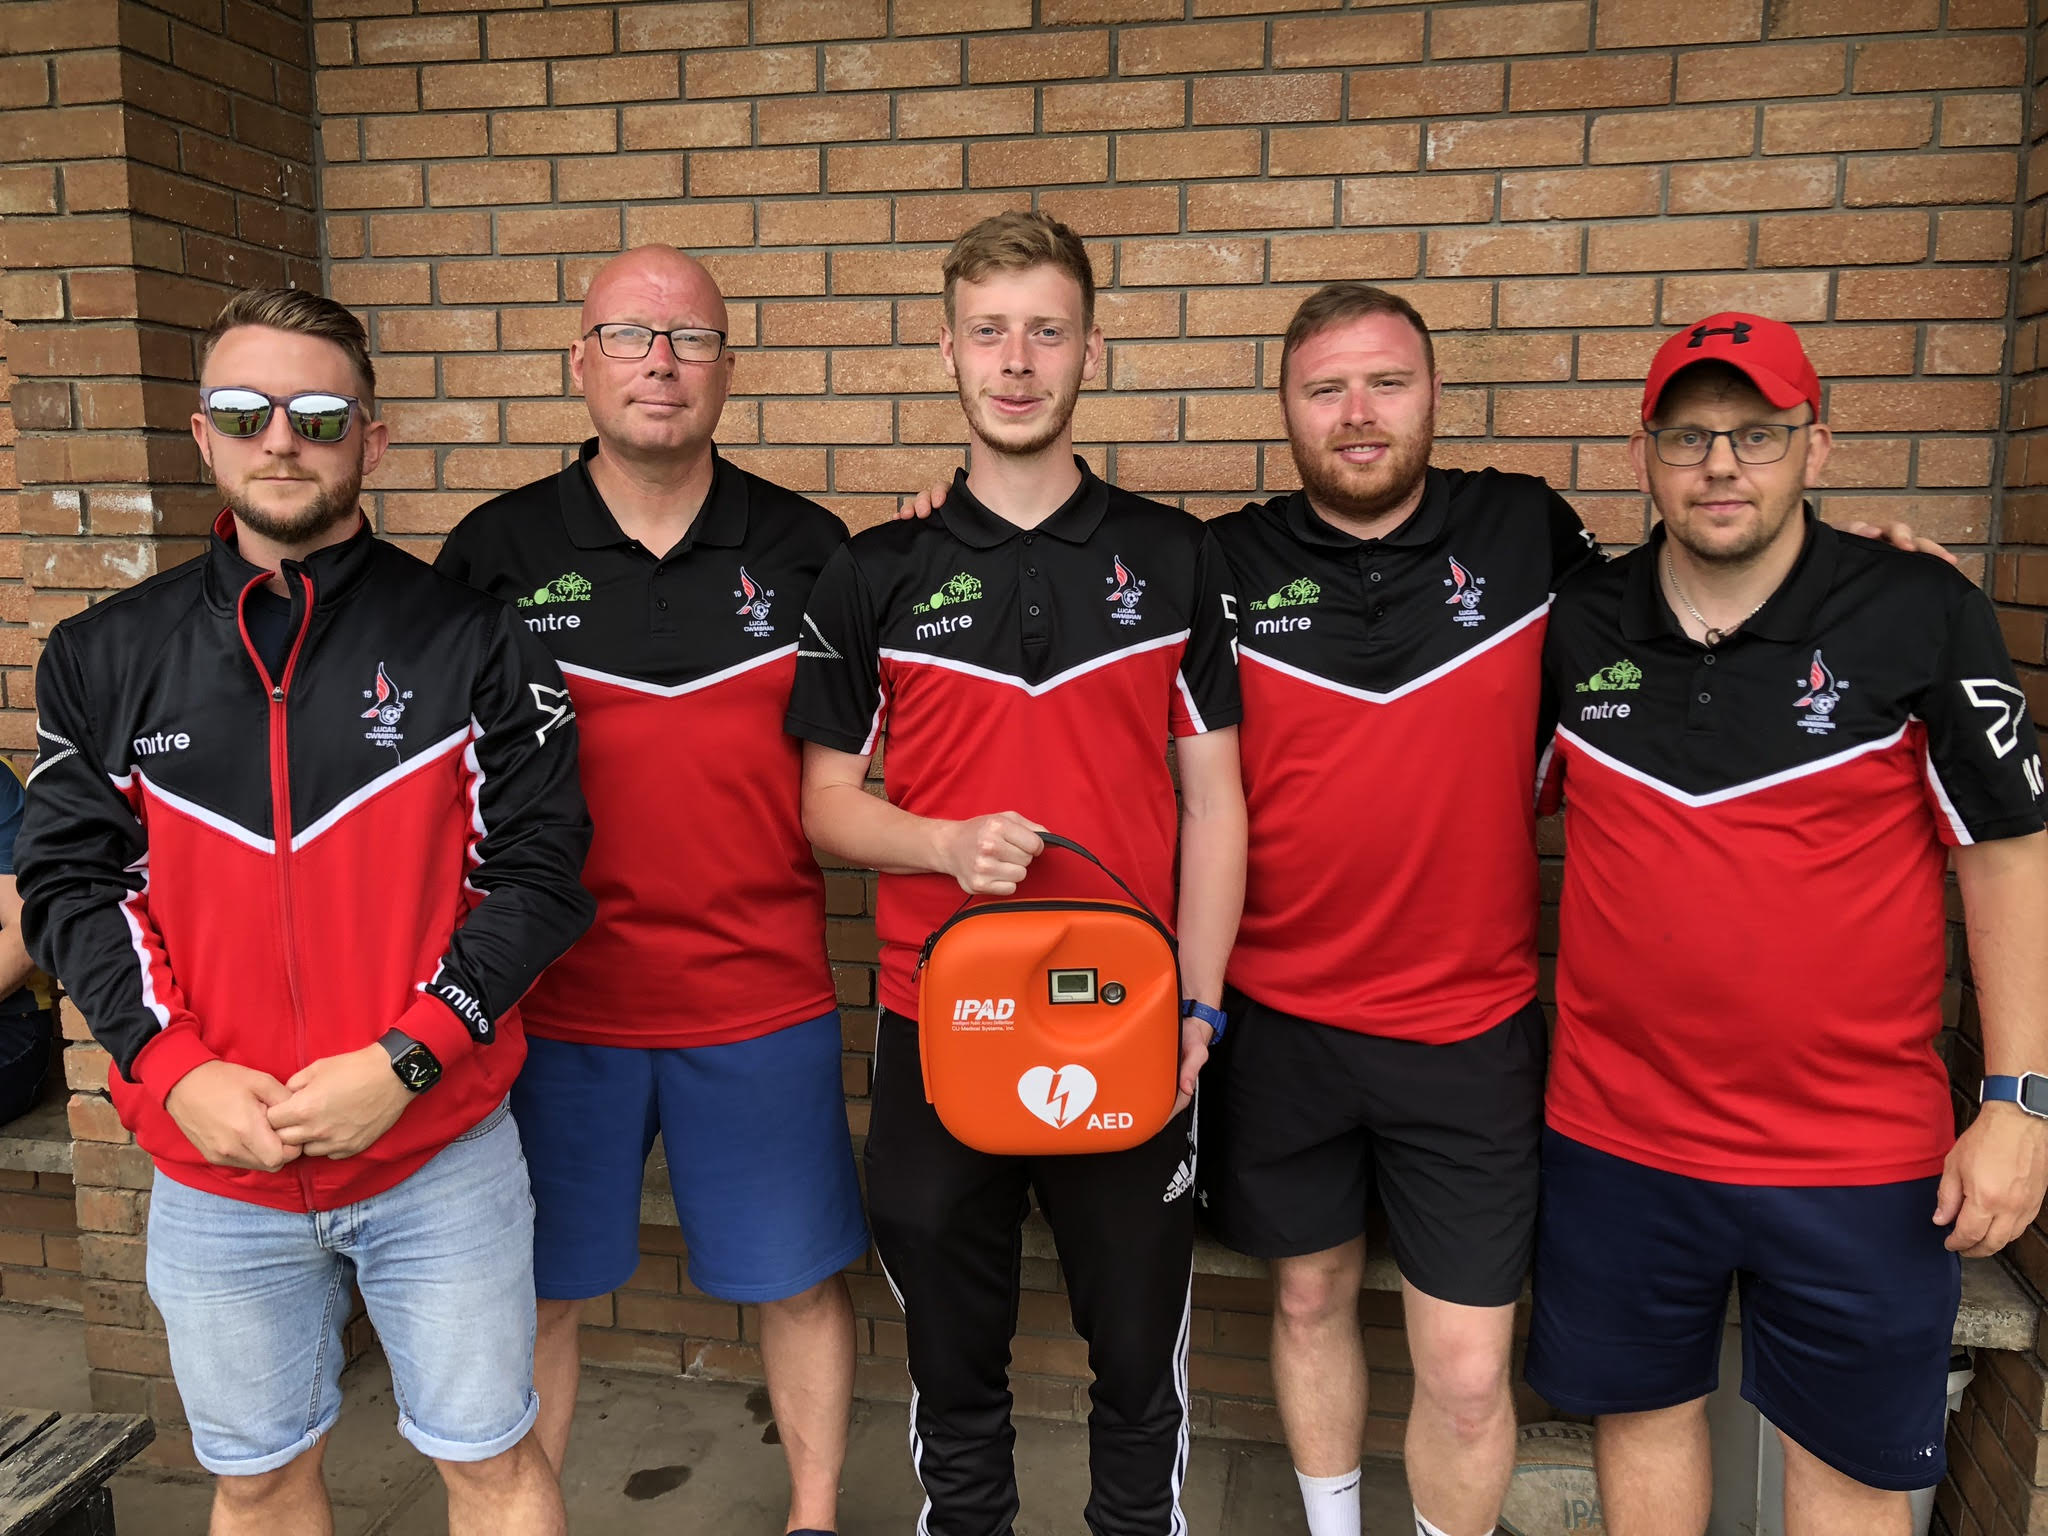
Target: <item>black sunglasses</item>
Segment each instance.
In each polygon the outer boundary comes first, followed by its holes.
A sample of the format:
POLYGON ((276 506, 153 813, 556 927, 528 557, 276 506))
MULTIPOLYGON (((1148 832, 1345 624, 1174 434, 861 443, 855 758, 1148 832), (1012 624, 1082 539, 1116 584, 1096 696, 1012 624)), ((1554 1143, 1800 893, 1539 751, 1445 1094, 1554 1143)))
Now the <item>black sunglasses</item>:
POLYGON ((282 406, 292 430, 305 441, 327 444, 346 438, 361 401, 353 397, 327 392, 305 392, 282 398, 244 387, 228 386, 204 389, 201 393, 202 405, 213 428, 223 436, 239 439, 255 438, 266 429, 274 407, 282 406))

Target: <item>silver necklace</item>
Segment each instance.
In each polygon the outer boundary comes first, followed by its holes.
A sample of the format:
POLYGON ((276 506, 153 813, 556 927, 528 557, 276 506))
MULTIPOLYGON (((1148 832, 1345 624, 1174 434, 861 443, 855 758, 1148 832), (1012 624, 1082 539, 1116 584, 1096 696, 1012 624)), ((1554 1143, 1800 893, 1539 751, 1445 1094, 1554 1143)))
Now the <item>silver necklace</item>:
POLYGON ((1712 649, 1756 613, 1770 599, 1768 594, 1739 619, 1724 627, 1713 626, 1700 612, 1685 593, 1676 576, 1668 544, 1664 550, 1664 568, 1673 590, 1691 617, 1704 628, 1704 645, 1712 649))

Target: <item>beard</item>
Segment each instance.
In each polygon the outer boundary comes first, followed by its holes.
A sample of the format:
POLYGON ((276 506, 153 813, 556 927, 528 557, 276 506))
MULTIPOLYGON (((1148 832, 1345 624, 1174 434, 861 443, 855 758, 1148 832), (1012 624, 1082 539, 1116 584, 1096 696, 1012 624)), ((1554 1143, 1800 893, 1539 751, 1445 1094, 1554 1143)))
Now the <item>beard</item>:
POLYGON ((1387 515, 1413 496, 1426 473, 1433 444, 1434 412, 1430 413, 1417 432, 1401 437, 1380 436, 1370 440, 1387 444, 1386 456, 1375 464, 1355 467, 1345 463, 1330 444, 1357 441, 1357 434, 1339 434, 1316 445, 1308 442, 1288 423, 1290 449, 1305 492, 1314 505, 1346 521, 1367 523, 1387 515))
POLYGON ((975 436, 993 451, 1004 456, 1027 457, 1040 453, 1057 442, 1070 423, 1078 398, 1080 380, 1078 372, 1072 379, 1057 385, 1049 397, 1049 410, 1036 425, 1012 425, 1001 421, 986 409, 979 393, 973 392, 964 380, 959 381, 958 395, 962 409, 975 436))
POLYGON ((363 478, 359 464, 343 481, 332 486, 313 481, 317 491, 311 501, 295 512, 281 513, 254 505, 242 490, 224 485, 214 472, 214 483, 226 506, 243 525, 262 537, 286 546, 306 544, 327 533, 357 512, 363 478))

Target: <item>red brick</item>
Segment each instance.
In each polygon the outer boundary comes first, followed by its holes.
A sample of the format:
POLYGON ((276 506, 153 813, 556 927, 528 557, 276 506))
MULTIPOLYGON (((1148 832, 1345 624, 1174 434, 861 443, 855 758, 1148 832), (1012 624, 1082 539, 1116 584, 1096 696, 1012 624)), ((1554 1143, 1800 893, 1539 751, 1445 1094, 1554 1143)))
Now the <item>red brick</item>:
MULTIPOLYGON (((1351 175, 1418 170, 1420 166, 1420 133, 1417 125, 1367 125, 1273 129, 1270 134, 1268 169, 1272 176, 1289 176, 1342 174, 1351 175)), ((1119 160, 1119 176, 1128 174, 1119 160)))
POLYGON ((494 15, 487 20, 488 52, 493 59, 531 58, 552 59, 564 56, 610 54, 614 47, 613 15, 609 10, 559 9, 546 11, 494 15))
POLYGON ((1763 147, 1766 154, 1782 154, 1920 147, 1932 140, 1933 102, 1927 98, 1895 101, 1863 101, 1771 106, 1765 107, 1763 147))
POLYGON ((827 49, 823 83, 828 91, 857 90, 887 90, 908 87, 930 87, 957 84, 961 76, 959 44, 950 40, 918 40, 899 42, 839 45, 827 49))
POLYGON ((1416 277, 1420 267, 1420 243, 1417 234, 1372 232, 1343 234, 1277 234, 1270 240, 1269 279, 1275 282, 1329 280, 1344 278, 1373 281, 1416 277))
POLYGON ((1834 95, 1843 88, 1846 74, 1846 46, 1838 43, 1755 45, 1681 53, 1677 69, 1677 99, 1682 102, 1726 101, 1795 96, 1834 95))
POLYGON ((816 192, 820 190, 819 151, 812 148, 691 152, 690 159, 690 188, 693 196, 702 197, 816 192))
POLYGON ((1748 265, 1750 226, 1747 220, 1709 221, 1700 220, 1597 226, 1590 231, 1587 264, 1588 272, 1637 271, 1677 271, 1713 268, 1739 268, 1748 265))
POLYGON ((1256 283, 1262 280, 1265 256, 1264 241, 1221 238, 1204 240, 1133 241, 1123 244, 1119 258, 1119 279, 1122 284, 1140 286, 1178 286, 1214 283, 1256 283))
POLYGON ((1326 226, 1334 221, 1335 184, 1327 179, 1277 182, 1209 182, 1187 188, 1187 216, 1189 231, 1217 229, 1279 229, 1326 226))
POLYGON ((409 68, 361 68, 344 70, 321 70, 317 83, 317 93, 322 113, 339 113, 414 110, 419 104, 419 71, 409 68))
POLYGON ((813 91, 818 84, 817 53, 814 48, 786 48, 689 55, 686 67, 687 94, 693 98, 720 97, 743 97, 813 91))
POLYGON ((1672 64, 1662 55, 1630 54, 1607 57, 1515 61, 1510 72, 1509 107, 1515 111, 1545 111, 1667 104, 1672 98, 1672 64))
POLYGON ((370 218, 370 251, 377 256, 480 254, 490 249, 490 226, 487 214, 448 212, 444 213, 376 214, 370 218))
POLYGON ((1084 236, 1174 233, 1180 229, 1180 191, 1170 186, 1047 191, 1040 195, 1039 208, 1084 236))
POLYGON ((1601 49, 1751 41, 1762 35, 1763 0, 1704 0, 1681 6, 1671 5, 1668 0, 1600 0, 1594 44, 1601 49))
POLYGON ((1935 257, 1942 261, 2007 261, 2012 256, 2013 218, 2004 209, 1946 210, 1936 215, 1935 257))
POLYGON ((627 107, 622 110, 624 149, 650 149, 743 146, 751 141, 751 111, 745 102, 715 102, 711 103, 627 107))
MULTIPOLYGON (((968 41, 968 78, 975 83, 1027 81, 1032 82, 1097 76, 1109 73, 1110 39, 1108 31, 1080 31, 1003 37, 975 37, 968 41)), ((943 45, 948 55, 957 61, 957 48, 950 42, 943 45)))
POLYGON ((446 393, 451 397, 547 396, 560 394, 563 387, 563 357, 552 353, 543 355, 518 355, 502 354, 448 357, 441 364, 446 393))
POLYGON ((390 430, 392 441, 396 443, 490 443, 498 441, 499 415, 497 405, 487 402, 394 402, 380 410, 380 417, 390 430))
POLYGON ((610 155, 561 159, 556 163, 556 197, 562 202, 681 198, 684 193, 684 156, 672 154, 610 155))
POLYGON ((1829 207, 1836 201, 1837 169, 1834 159, 1724 162, 1676 166, 1671 169, 1668 212, 1675 214, 1829 207))
POLYGON ((428 110, 488 107, 539 106, 548 100, 546 66, 537 60, 499 63, 427 65, 421 72, 421 103, 428 110))
POLYGON ((1180 342, 1176 343, 1121 343, 1111 349, 1113 386, 1118 389, 1170 389, 1248 387, 1256 382, 1256 353, 1252 342, 1180 342))
MULTIPOLYGON (((1427 162, 1432 169, 1578 164, 1585 159, 1585 129, 1580 119, 1548 118, 1534 120, 1433 123, 1428 127, 1427 162)), ((1641 122, 1647 120, 1639 115, 1630 121, 1641 122)))
POLYGON ((1501 218, 1505 221, 1625 217, 1651 215, 1659 211, 1661 177, 1658 168, 1645 166, 1574 170, 1511 172, 1500 177, 1501 218))
POLYGON ((1341 220, 1346 224, 1426 225, 1456 223, 1485 223, 1493 217, 1495 180, 1491 175, 1451 175, 1433 173, 1420 175, 1394 175, 1349 179, 1343 183, 1341 220))
MULTIPOLYGON (((1034 91, 1027 87, 1012 88, 964 89, 900 93, 895 100, 897 137, 907 139, 1032 133, 1036 111, 1034 91)), ((882 101, 884 132, 886 137, 887 101, 882 101)))
POLYGON ((1505 103, 1506 67, 1499 62, 1369 70, 1350 76, 1350 116, 1363 119, 1461 115, 1499 111, 1505 103))
POLYGON ((626 50, 680 50, 741 45, 747 41, 748 21, 746 0, 690 0, 686 3, 662 4, 638 0, 619 8, 619 45, 626 50))
POLYGON ((2006 337, 2003 325, 1944 324, 1928 326, 1925 372, 1936 374, 1995 374, 2003 367, 2006 351, 2006 337))
POLYGON ((1993 95, 1950 96, 1942 104, 1940 143, 1946 147, 1970 147, 2017 144, 2022 138, 2024 109, 2022 98, 2016 92, 1993 95))
POLYGON ((962 147, 955 143, 835 147, 827 151, 826 186, 832 192, 946 188, 962 186, 962 147))
POLYGON ((775 145, 889 138, 890 104, 889 97, 877 94, 826 98, 809 95, 766 99, 757 106, 759 144, 775 145))
POLYGON ((1824 214, 1759 220, 1758 261, 1761 266, 1816 266, 1917 261, 1926 258, 1928 243, 1928 215, 1918 212, 1824 214))
POLYGON ((1521 388, 1496 390, 1494 400, 1494 433, 1505 436, 1574 436, 1607 437, 1626 435, 1637 423, 1641 391, 1626 386, 1618 388, 1521 388))
POLYGON ((1436 59, 1484 56, 1521 56, 1540 53, 1576 52, 1587 48, 1591 7, 1587 0, 1522 0, 1518 3, 1473 7, 1436 7, 1431 15, 1430 56, 1436 59))
POLYGON ((550 167, 545 160, 494 160, 473 162, 457 161, 435 163, 428 168, 428 188, 434 203, 437 207, 514 204, 549 201, 551 193, 550 167))
POLYGON ((1257 77, 1199 77, 1194 80, 1192 121, 1196 125, 1329 121, 1340 117, 1343 79, 1340 74, 1300 73, 1257 77))
POLYGON ((1862 43, 1857 49, 1851 85, 1855 91, 1926 91, 2026 84, 2026 47, 2024 38, 2017 36, 1919 38, 1903 41, 1862 43))
POLYGON ((489 120, 490 152, 497 155, 608 153, 618 148, 617 114, 611 109, 597 108, 576 110, 553 110, 543 113, 510 112, 492 114, 489 120))
POLYGON ((708 247, 739 246, 754 244, 754 211, 752 203, 697 203, 689 204, 657 204, 626 209, 626 246, 650 243, 667 243, 698 250, 708 247))
POLYGON ((1826 318, 1828 286, 1826 273, 1787 273, 1773 274, 1735 273, 1722 275, 1671 277, 1664 280, 1660 319, 1671 325, 1681 325, 1727 309, 1766 314, 1791 323, 1815 322, 1826 318))
POLYGON ((837 301, 768 303, 761 306, 760 332, 762 345, 887 345, 893 341, 893 307, 885 301, 837 301))
POLYGON ((951 241, 962 231, 980 219, 997 212, 1029 208, 1031 201, 1029 192, 982 192, 895 199, 894 205, 895 238, 900 242, 951 241))
POLYGON ((887 0, 754 0, 754 40, 767 43, 797 42, 881 36, 888 30, 887 0))
POLYGON ((1667 111, 1604 115, 1593 119, 1590 158, 1594 163, 1649 163, 1693 159, 1707 159, 1749 155, 1755 143, 1755 112, 1747 106, 1690 108, 1667 111))
POLYGON ((1347 16, 1273 22, 1272 63, 1277 68, 1381 64, 1421 59, 1423 48, 1423 15, 1347 16))
POLYGON ((366 158, 373 161, 485 155, 488 149, 487 117, 481 113, 450 113, 444 114, 365 118, 363 124, 366 158))
POLYGON ((1842 319, 1956 319, 2001 317, 2006 313, 2009 288, 2008 272, 2003 267, 1848 271, 1837 279, 1836 316, 1842 319))
POLYGON ((963 7, 954 0, 892 0, 892 24, 896 36, 922 35, 966 31, 985 31, 1029 27, 1032 23, 1032 0, 979 0, 973 7, 963 7))
POLYGON ((678 92, 677 60, 665 54, 645 54, 553 62, 549 66, 555 105, 672 99, 678 92))
POLYGON ((1850 206, 1980 203, 2008 203, 2015 194, 2018 171, 2016 157, 2009 153, 1982 152, 1978 153, 1923 153, 1918 155, 1861 157, 1850 161, 1843 201, 1850 206))
POLYGON ((1184 13, 1180 0, 1041 0, 1039 22, 1046 27, 1066 25, 1113 22, 1156 20, 1178 17, 1184 13))
POLYGON ((337 166, 328 168, 323 178, 322 190, 325 206, 336 209, 421 206, 423 200, 421 168, 415 165, 387 165, 383 166, 337 166))
POLYGON ((793 296, 824 293, 825 281, 825 258, 822 252, 713 252, 702 259, 726 296, 779 295, 793 296))
POLYGON ((976 187, 1037 186, 1102 181, 1108 177, 1109 139, 1099 135, 1084 135, 1047 139, 1022 139, 1014 141, 973 143, 967 146, 969 182, 976 187))
MULTIPOLYGON (((511 402, 505 406, 506 440, 510 442, 542 442, 563 445, 578 443, 589 435, 590 425, 586 408, 580 400, 511 402)), ((653 1289, 638 1274, 628 1283, 643 1289, 653 1289)))
MULTIPOLYGON (((1258 69, 1265 63, 1265 27, 1262 22, 1220 22, 1161 27, 1124 28, 1117 39, 1117 72, 1124 75, 1193 74, 1218 70, 1258 69)), ((1415 50, 1401 57, 1420 58, 1420 17, 1414 23, 1415 50)))
POLYGON ((423 263, 335 263, 329 270, 328 296, 343 304, 355 307, 391 304, 423 304, 431 302, 431 266, 423 263))
MULTIPOLYGON (((1115 142, 1117 174, 1121 181, 1173 180, 1257 175, 1261 167, 1261 134, 1255 128, 1153 133, 1119 134, 1115 142)), ((1274 137, 1289 135, 1328 130, 1283 130, 1274 137)), ((970 180, 974 172, 973 145, 970 149, 970 180)), ((1412 138, 1414 130, 1400 128, 1396 132, 1412 138)), ((1289 173, 1276 168, 1275 175, 1289 173)))
POLYGON ((1046 86, 1042 92, 1042 129, 1048 133, 1110 129, 1180 127, 1186 120, 1186 85, 1179 80, 1161 80, 1104 84, 1046 86))
POLYGON ((934 250, 860 250, 831 253, 832 288, 836 294, 892 294, 939 293, 941 286, 942 251, 934 250))
POLYGON ((1771 9, 1768 35, 1774 38, 1847 35, 1875 32, 1914 32, 1931 30, 1938 25, 1940 0, 1776 0, 1771 9))
MULTIPOLYGON (((1110 443, 1171 442, 1179 435, 1179 400, 1172 396, 1121 396, 1089 391, 1080 396, 1075 413, 1075 436, 1077 441, 1110 443)), ((1190 399, 1235 399, 1239 396, 1197 396, 1190 399)), ((1123 479, 1120 465, 1119 481, 1123 479)))
POLYGON ((1431 277, 1456 277, 1575 272, 1579 269, 1582 232, 1577 226, 1436 230, 1430 233, 1426 270, 1431 277))
POLYGON ((1503 281, 1499 293, 1499 324, 1511 328, 1553 328, 1576 329, 1592 326, 1649 325, 1656 321, 1656 284, 1654 279, 1581 278, 1558 280, 1503 281))

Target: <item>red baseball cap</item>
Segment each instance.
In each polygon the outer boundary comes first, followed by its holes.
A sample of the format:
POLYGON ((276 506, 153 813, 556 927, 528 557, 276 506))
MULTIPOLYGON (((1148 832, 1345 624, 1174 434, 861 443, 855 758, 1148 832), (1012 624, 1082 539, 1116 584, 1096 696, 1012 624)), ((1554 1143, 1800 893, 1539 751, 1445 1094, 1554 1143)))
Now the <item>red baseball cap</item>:
POLYGON ((1714 361, 1727 364, 1745 375, 1773 406, 1783 409, 1806 400, 1818 420, 1822 404, 1819 379, 1793 327, 1781 322, 1749 314, 1724 312, 1697 322, 1669 338, 1656 353, 1647 377, 1642 404, 1642 420, 1649 421, 1661 394, 1674 375, 1697 362, 1714 361))

